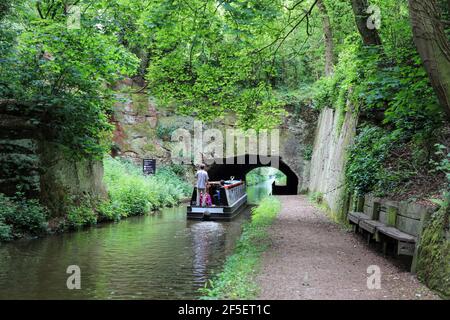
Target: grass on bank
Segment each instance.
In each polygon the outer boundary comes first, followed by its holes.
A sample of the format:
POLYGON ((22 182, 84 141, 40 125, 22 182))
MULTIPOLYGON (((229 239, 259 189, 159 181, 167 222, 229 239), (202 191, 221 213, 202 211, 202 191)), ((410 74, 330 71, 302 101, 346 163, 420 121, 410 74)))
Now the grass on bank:
POLYGON ((269 247, 270 243, 267 230, 274 220, 281 209, 281 204, 279 200, 273 197, 267 197, 256 207, 252 209, 252 220, 244 224, 242 234, 236 245, 234 254, 227 258, 223 271, 210 281, 208 285, 201 289, 203 295, 200 299, 255 299, 258 293, 258 287, 255 281, 255 277, 259 269, 260 265, 261 254, 269 247))
POLYGON ((104 161, 104 176, 103 180, 108 191, 108 200, 99 201, 95 199, 84 199, 70 209, 65 221, 65 228, 73 229, 77 229, 87 225, 93 225, 98 222, 109 221, 118 221, 126 217, 142 215, 165 207, 170 207, 176 205, 182 199, 190 194, 191 187, 181 176, 177 175, 178 170, 169 166, 159 168, 155 175, 146 176, 142 173, 142 169, 133 163, 125 160, 108 157, 104 161))
POLYGON ((176 205, 182 199, 189 195, 192 187, 176 173, 176 170, 169 166, 158 169, 155 175, 146 176, 142 173, 142 169, 133 163, 123 160, 109 157, 104 160, 104 175, 103 180, 108 191, 108 200, 93 204, 88 201, 72 208, 67 215, 66 223, 69 228, 75 229, 87 225, 95 224, 99 221, 118 221, 123 218, 134 216, 142 215, 155 210, 176 205))
POLYGON ((99 207, 100 214, 107 220, 117 220, 123 217, 141 215, 153 210, 157 210, 164 207, 169 207, 179 203, 180 200, 190 195, 192 186, 181 177, 175 173, 175 169, 169 166, 158 169, 155 175, 146 176, 142 174, 142 169, 134 164, 126 161, 108 158, 104 162, 104 181, 111 201, 99 207))

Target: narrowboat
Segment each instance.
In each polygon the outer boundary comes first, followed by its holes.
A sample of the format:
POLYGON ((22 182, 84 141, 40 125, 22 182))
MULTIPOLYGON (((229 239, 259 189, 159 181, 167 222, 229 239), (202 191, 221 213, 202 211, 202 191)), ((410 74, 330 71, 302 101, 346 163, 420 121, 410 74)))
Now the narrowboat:
POLYGON ((198 206, 196 202, 197 200, 197 190, 195 187, 192 195, 190 204, 187 208, 187 219, 204 220, 222 220, 229 221, 238 215, 246 205, 247 201, 246 186, 244 181, 238 180, 227 180, 229 181, 214 182, 210 182, 207 192, 209 193, 211 201, 210 205, 198 206))

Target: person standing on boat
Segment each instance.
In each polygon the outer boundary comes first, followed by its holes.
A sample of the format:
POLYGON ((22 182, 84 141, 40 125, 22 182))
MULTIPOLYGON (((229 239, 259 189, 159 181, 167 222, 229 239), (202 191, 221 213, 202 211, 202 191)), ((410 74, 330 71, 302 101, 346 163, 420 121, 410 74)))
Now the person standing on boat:
POLYGON ((195 178, 197 179, 197 183, 196 185, 197 189, 197 193, 196 206, 200 206, 200 201, 202 201, 201 206, 205 206, 205 198, 206 188, 208 183, 209 177, 204 164, 200 164, 200 170, 196 171, 195 178), (200 195, 202 194, 203 196, 200 195))

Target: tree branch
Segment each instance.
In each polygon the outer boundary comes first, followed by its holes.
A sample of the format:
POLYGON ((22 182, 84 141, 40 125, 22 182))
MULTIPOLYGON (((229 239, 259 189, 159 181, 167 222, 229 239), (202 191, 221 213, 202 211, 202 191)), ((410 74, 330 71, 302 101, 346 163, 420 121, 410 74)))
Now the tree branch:
POLYGON ((36 5, 39 15, 41 19, 45 19, 40 6, 41 2, 40 1, 36 3, 36 5))
MULTIPOLYGON (((257 53, 259 53, 268 48, 274 46, 279 40, 280 42, 274 52, 275 55, 281 46, 285 41, 297 28, 302 22, 306 19, 309 25, 309 16, 312 12, 312 11, 317 4, 319 0, 315 0, 313 4, 311 6, 301 17, 287 33, 282 38, 278 37, 273 41, 269 44, 253 52, 252 53, 252 54, 257 53)), ((304 1, 302 0, 294 6, 292 8, 304 1)))

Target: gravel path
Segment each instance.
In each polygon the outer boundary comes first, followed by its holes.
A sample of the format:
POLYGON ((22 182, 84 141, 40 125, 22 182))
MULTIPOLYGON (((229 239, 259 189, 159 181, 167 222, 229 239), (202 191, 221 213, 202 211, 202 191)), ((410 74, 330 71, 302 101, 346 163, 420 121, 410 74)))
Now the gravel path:
POLYGON ((260 299, 279 299, 283 300, 292 299, 439 299, 429 290, 404 268, 398 267, 399 263, 391 258, 387 259, 372 246, 367 246, 363 238, 345 230, 333 222, 320 210, 311 205, 304 196, 280 196, 283 208, 274 224, 269 231, 273 245, 263 256, 261 271, 257 279, 261 288, 260 299), (370 275, 366 269, 373 264, 379 266, 381 271, 381 288, 369 290, 367 286, 367 279, 370 275))

